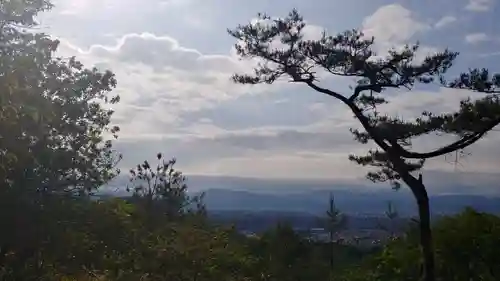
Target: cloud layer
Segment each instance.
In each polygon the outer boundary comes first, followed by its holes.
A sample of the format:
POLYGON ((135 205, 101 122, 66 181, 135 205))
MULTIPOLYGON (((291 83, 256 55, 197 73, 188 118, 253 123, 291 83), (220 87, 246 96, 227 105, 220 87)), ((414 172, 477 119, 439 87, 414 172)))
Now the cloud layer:
POLYGON ((464 8, 467 10, 477 12, 485 12, 489 11, 493 8, 495 0, 469 0, 469 1, 466 7, 464 8))
MULTIPOLYGON (((366 171, 348 162, 347 157, 350 153, 365 153, 370 146, 363 146, 354 142, 349 132, 349 127, 359 127, 350 112, 335 101, 312 91, 306 87, 283 82, 275 85, 243 86, 234 84, 229 78, 233 73, 250 71, 255 62, 239 61, 231 46, 234 42, 224 32, 226 27, 215 19, 208 21, 194 5, 208 6, 224 1, 154 1, 149 5, 141 5, 135 1, 118 2, 114 0, 96 1, 66 0, 51 20, 54 24, 69 15, 79 20, 82 25, 81 36, 72 35, 60 24, 55 34, 62 42, 59 54, 63 56, 75 55, 86 64, 111 69, 116 73, 119 85, 117 91, 123 100, 116 108, 115 122, 123 129, 116 146, 124 155, 123 168, 128 168, 160 151, 178 158, 181 169, 189 173, 288 178, 334 178, 355 179, 363 176, 366 171), (91 24, 90 19, 97 21, 106 17, 113 22, 99 29, 91 24), (202 40, 192 34, 207 34, 202 43, 190 45, 182 42, 197 42, 202 40), (119 25, 125 16, 131 16, 132 25, 119 25), (172 18, 178 21, 179 28, 173 28, 172 18), (162 13, 173 17, 162 21, 162 13), (95 12, 96 4, 102 8, 95 12), (212 33, 208 29, 221 31, 212 33)), ((375 36, 379 53, 424 38, 420 59, 448 44, 431 35, 461 21, 450 13, 433 18, 397 3, 378 7, 363 15, 357 15, 359 27, 369 36, 375 36)), ((407 118, 416 117, 422 110, 451 111, 470 93, 432 87, 391 93, 391 103, 383 108, 385 112, 407 118)), ((497 173, 494 167, 500 164, 495 144, 499 136, 493 132, 489 138, 474 147, 472 156, 462 159, 459 167, 447 163, 448 159, 437 159, 429 163, 428 170, 437 170, 497 173)), ((461 42, 465 41, 471 46, 488 39, 485 33, 456 34, 461 42)), ((347 92, 353 79, 323 79, 322 83, 347 92)), ((483 11, 492 7, 493 1, 470 1, 466 9, 470 11, 483 11)), ((443 139, 429 137, 418 141, 415 150, 439 146, 443 139)), ((323 29, 315 23, 329 20, 312 17, 315 21, 308 29, 308 36, 317 37, 323 29)), ((252 18, 230 18, 237 23, 248 23, 252 18)), ((245 11, 235 10, 227 14, 242 14, 245 11)), ((250 9, 244 5, 239 9, 250 9)))

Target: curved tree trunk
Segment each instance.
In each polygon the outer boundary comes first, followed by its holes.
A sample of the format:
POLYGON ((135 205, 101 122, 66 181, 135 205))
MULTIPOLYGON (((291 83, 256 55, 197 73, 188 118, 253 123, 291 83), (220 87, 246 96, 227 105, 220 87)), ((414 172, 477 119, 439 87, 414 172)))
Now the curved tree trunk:
POLYGON ((434 250, 432 240, 432 235, 430 219, 430 214, 429 201, 427 196, 426 198, 417 201, 418 204, 419 216, 420 242, 424 259, 423 270, 424 268, 424 281, 435 281, 435 269, 434 250))
POLYGON ((423 281, 435 281, 435 264, 434 249, 432 240, 431 221, 429 198, 424 184, 423 183, 421 174, 418 179, 417 179, 410 175, 408 179, 405 179, 405 183, 407 183, 416 199, 418 207, 419 219, 420 244, 423 257, 423 281))

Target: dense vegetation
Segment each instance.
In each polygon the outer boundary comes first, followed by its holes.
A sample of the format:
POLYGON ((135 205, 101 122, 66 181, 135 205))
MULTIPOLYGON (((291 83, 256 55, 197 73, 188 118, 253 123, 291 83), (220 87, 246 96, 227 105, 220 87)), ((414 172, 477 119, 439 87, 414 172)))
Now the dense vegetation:
MULTIPOLYGON (((120 101, 110 93, 117 83, 112 72, 86 68, 74 58, 67 59, 53 57, 59 43, 44 34, 31 33, 23 29, 35 25, 33 18, 38 12, 51 8, 51 4, 45 0, 0 1, 0 4, 0 206, 0 280, 216 280, 417 280, 421 274, 420 231, 412 226, 407 235, 393 241, 383 248, 367 251, 335 243, 321 243, 304 239, 283 223, 255 238, 243 236, 231 228, 213 225, 207 218, 202 196, 192 198, 187 195, 184 177, 173 168, 175 161, 165 161, 162 154, 157 155, 158 164, 141 163, 131 170, 130 199, 92 200, 92 194, 117 173, 116 164, 122 157, 113 150, 112 140, 120 130, 111 124, 112 111, 106 106, 120 101)), ((462 214, 439 221, 434 228, 436 280, 500 280, 500 261, 495 251, 500 245, 500 218, 466 209, 462 214)), ((343 225, 332 199, 325 224, 332 233, 343 225)), ((468 127, 466 134, 478 134, 468 127)))

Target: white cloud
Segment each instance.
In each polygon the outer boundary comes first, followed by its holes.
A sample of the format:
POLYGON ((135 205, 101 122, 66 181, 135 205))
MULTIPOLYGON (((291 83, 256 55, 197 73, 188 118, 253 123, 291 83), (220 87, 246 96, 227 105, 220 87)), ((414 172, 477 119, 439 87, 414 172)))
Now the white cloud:
POLYGON ((99 61, 103 61, 122 62, 150 66, 161 72, 169 68, 186 70, 187 71, 211 71, 225 73, 231 72, 237 69, 238 62, 229 56, 225 55, 204 55, 195 49, 186 48, 179 45, 178 41, 168 36, 159 36, 149 33, 143 33, 139 34, 127 34, 123 36, 113 46, 93 45, 87 50, 83 50, 68 43, 65 44, 76 51, 81 55, 88 56, 92 59, 99 61))
MULTIPOLYGON (((379 8, 371 15, 365 18, 362 25, 362 30, 366 36, 375 37, 375 44, 374 48, 378 56, 382 56, 386 55, 388 50, 393 49, 399 49, 403 48, 405 44, 409 44, 413 43, 415 35, 428 31, 432 28, 430 25, 418 19, 412 11, 398 4, 390 4, 379 8)), ((438 48, 430 46, 421 46, 417 52, 414 62, 421 62, 427 56, 437 52, 438 48)))
POLYGON ((465 36, 465 41, 470 44, 478 44, 484 42, 491 40, 490 39, 488 35, 484 33, 473 33, 465 36))
POLYGON ((434 27, 438 29, 440 29, 450 25, 451 24, 457 21, 457 18, 453 16, 444 16, 438 21, 434 24, 434 27))
POLYGON ((59 10, 60 8, 60 13, 66 15, 78 15, 89 14, 98 10, 110 10, 119 8, 119 4, 123 1, 115 0, 98 0, 100 1, 94 0, 59 0, 54 3, 59 10))
POLYGON ((464 8, 467 10, 477 12, 485 12, 491 10, 494 4, 494 0, 469 0, 469 1, 466 7, 464 8))
POLYGON ((416 34, 430 29, 429 25, 418 20, 415 16, 413 12, 404 7, 399 4, 391 4, 379 8, 374 13, 363 20, 362 31, 368 36, 374 36, 376 41, 381 42, 388 42, 392 44, 405 43, 416 34))
POLYGON ((180 47, 175 39, 167 37, 159 37, 149 34, 130 34, 123 37, 113 46, 92 45, 87 51, 81 49, 63 41, 60 52, 63 56, 75 55, 86 64, 102 66, 113 70, 117 76, 118 82, 117 92, 122 96, 122 102, 116 107, 116 116, 129 117, 140 108, 145 108, 135 120, 136 124, 139 118, 145 124, 138 124, 132 128, 125 129, 124 133, 134 135, 139 131, 143 133, 145 128, 151 123, 148 119, 175 122, 176 116, 183 111, 196 110, 219 100, 230 98, 230 95, 238 95, 238 88, 230 82, 229 76, 231 72, 239 69, 238 63, 228 56, 205 56, 195 50, 180 47), (162 119, 158 114, 163 115, 162 119))
POLYGON ((167 8, 176 7, 189 4, 193 1, 191 0, 161 0, 160 2, 159 0, 158 6, 163 9, 167 8))
POLYGON ((116 91, 121 97, 121 103, 115 106, 115 119, 122 127, 121 139, 136 138, 140 135, 156 138, 174 133, 180 129, 177 125, 180 115, 199 110, 213 107, 223 101, 236 99, 241 96, 269 92, 284 87, 290 87, 288 83, 279 83, 273 86, 267 85, 248 86, 235 84, 230 78, 233 73, 250 72, 253 62, 241 61, 234 57, 229 51, 227 55, 213 55, 203 54, 195 49, 182 47, 175 39, 168 36, 159 36, 150 33, 128 34, 120 38, 115 44, 107 46, 95 44, 85 50, 62 39, 58 54, 66 57, 74 55, 85 64, 111 69, 117 75, 118 85, 116 91))
MULTIPOLYGON (((319 40, 322 36, 325 28, 317 25, 311 24, 306 22, 306 26, 302 30, 303 40, 319 40)), ((249 23, 255 26, 272 26, 274 23, 272 19, 265 19, 265 20, 258 18, 252 18, 249 23)), ((271 43, 270 48, 281 49, 283 50, 286 49, 288 45, 282 43, 279 37, 276 37, 271 43)), ((279 17, 272 17, 275 18, 281 18, 279 17)))
POLYGON ((311 24, 307 24, 305 28, 302 31, 304 35, 304 40, 316 40, 320 39, 325 29, 323 27, 316 25, 311 24))
MULTIPOLYGON (((348 109, 330 99, 313 98, 304 104, 290 94, 321 96, 305 87, 298 87, 291 83, 269 86, 246 87, 232 83, 228 77, 235 72, 249 72, 254 62, 241 62, 235 56, 233 50, 220 54, 207 54, 197 49, 184 47, 174 38, 153 33, 127 33, 112 44, 94 44, 87 48, 76 46, 63 40, 60 52, 64 56, 75 55, 86 64, 109 68, 116 73, 118 81, 117 93, 121 95, 123 101, 116 106, 115 121, 121 125, 122 131, 116 147, 124 153, 123 168, 128 168, 146 158, 153 157, 159 151, 179 158, 180 169, 192 174, 220 174, 265 177, 308 177, 353 178, 363 176, 366 171, 347 161, 347 154, 354 152, 362 154, 370 147, 355 143, 347 128, 358 126, 348 109), (248 121, 247 128, 238 127, 238 122, 233 122, 235 129, 220 123, 217 119, 238 121, 234 119, 259 119, 262 123, 248 121), (273 119, 285 119, 285 106, 291 113, 302 116, 288 119, 285 125, 273 125, 273 119), (265 110, 259 107, 256 101, 252 107, 247 104, 249 97, 274 104, 265 110), (232 110, 221 113, 220 107, 230 101, 232 110), (197 114, 208 108, 214 108, 213 114, 197 114), (270 98, 263 93, 275 94, 276 99, 270 98), (283 99, 285 91, 290 100, 283 99)), ((444 26, 445 18, 433 25, 421 21, 414 13, 400 5, 395 4, 382 7, 363 21, 363 29, 367 35, 375 35, 380 48, 399 47, 421 33, 438 26, 444 26)), ((408 118, 414 117, 423 109, 446 111, 456 108, 458 101, 468 94, 445 90, 437 92, 414 92, 398 95, 382 110, 408 118)), ((465 170, 485 170, 487 165, 495 167, 494 143, 485 142, 465 165, 465 170)), ((310 24, 305 31, 307 36, 315 38, 321 34, 322 28, 310 24)), ((422 46, 419 58, 438 49, 428 46, 422 46)), ((422 141, 416 149, 428 145, 439 145, 435 138, 430 141, 422 141)), ((434 169, 447 169, 440 161, 428 166, 434 169)), ((336 89, 343 88, 344 84, 331 83, 336 89)), ((164 8, 181 1, 171 0, 164 8)), ((143 17, 148 16, 147 12, 140 12, 143 17)), ((78 5, 90 5, 80 1, 78 5)), ((157 5, 154 9, 163 9, 157 5)))
POLYGON ((239 157, 225 158, 210 162, 203 162, 199 165, 193 166, 193 171, 199 174, 210 175, 225 175, 230 174, 248 177, 280 178, 293 179, 309 179, 307 178, 322 179, 351 180, 363 177, 366 170, 355 166, 348 161, 343 153, 317 153, 305 151, 295 151, 297 152, 276 153, 270 154, 267 152, 253 153, 247 157, 239 157))
POLYGON ((479 57, 483 58, 490 57, 500 56, 500 52, 492 52, 488 53, 484 53, 479 55, 479 57))
POLYGON ((149 2, 147 4, 142 1, 136 0, 54 0, 53 2, 55 5, 56 9, 60 14, 67 15, 91 16, 97 13, 123 12, 125 10, 129 12, 134 10, 139 7, 143 9, 142 11, 147 10, 143 8, 154 9, 168 9, 177 8, 191 4, 192 0, 157 0, 149 2))
MULTIPOLYGON (((349 109, 332 99, 327 103, 310 103, 309 111, 321 111, 315 123, 299 126, 270 126, 257 128, 228 130, 209 120, 202 120, 185 128, 178 137, 150 139, 129 139, 119 145, 129 151, 141 151, 143 157, 154 154, 158 148, 165 147, 181 160, 183 170, 192 174, 223 174, 274 178, 287 177, 305 178, 309 177, 354 179, 363 176, 367 170, 349 162, 347 156, 351 153, 362 155, 373 146, 360 144, 353 140, 348 128, 359 126, 349 109)), ((460 100, 471 95, 471 92, 446 89, 442 89, 436 92, 426 91, 402 92, 391 97, 388 105, 381 107, 382 112, 408 119, 415 118, 424 110, 440 113, 454 111, 458 106, 460 100)), ((471 148, 472 155, 461 162, 460 171, 477 172, 492 172, 491 167, 497 167, 499 156, 495 149, 495 141, 487 139, 471 148)), ((416 141, 412 150, 423 151, 439 147, 452 140, 452 138, 429 136, 416 141)), ((430 161, 427 166, 427 170, 453 171, 456 167, 448 163, 443 157, 430 161)), ((313 96, 314 91, 299 86, 297 89, 313 96)), ((225 118, 235 118, 230 113, 225 118)), ((130 157, 138 157, 129 153, 130 157)), ((477 98, 481 94, 475 94, 477 98)), ((140 158, 133 161, 137 162, 140 158)))

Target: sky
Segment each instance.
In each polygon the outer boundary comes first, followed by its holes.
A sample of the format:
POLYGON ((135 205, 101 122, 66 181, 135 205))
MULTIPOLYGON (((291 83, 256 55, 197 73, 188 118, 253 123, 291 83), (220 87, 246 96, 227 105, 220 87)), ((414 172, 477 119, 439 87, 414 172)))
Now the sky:
MULTIPOLYGON (((125 170, 146 159, 153 159, 158 151, 178 160, 177 168, 188 174, 242 176, 246 177, 304 179, 310 178, 352 180, 362 178, 367 170, 349 162, 347 158, 350 153, 363 154, 371 147, 354 141, 348 129, 359 127, 349 110, 335 100, 315 92, 304 86, 283 82, 272 85, 245 86, 234 84, 230 79, 231 74, 251 71, 251 62, 239 60, 234 51, 234 40, 226 30, 250 22, 260 12, 282 17, 295 7, 308 23, 305 34, 315 39, 325 29, 330 35, 355 27, 376 38, 375 50, 380 51, 418 41, 422 45, 419 57, 448 47, 461 53, 451 73, 456 74, 471 67, 486 67, 500 72, 500 30, 493 28, 500 25, 500 3, 496 0, 317 0, 313 1, 291 0, 57 0, 54 9, 39 16, 40 28, 62 41, 57 55, 75 56, 88 66, 110 69, 117 75, 118 86, 115 92, 121 96, 121 102, 113 107, 115 111, 113 122, 121 127, 120 137, 114 146, 125 156, 120 165, 125 170)), ((458 177, 461 173, 476 174, 477 178, 499 179, 500 150, 498 144, 500 133, 492 132, 489 136, 466 151, 469 155, 454 164, 451 156, 438 158, 428 163, 425 170, 444 172, 446 178, 458 177)), ((460 100, 468 96, 478 97, 477 93, 430 87, 392 93, 390 103, 382 108, 386 112, 406 118, 417 117, 421 111, 448 112, 456 108, 460 100)), ((349 94, 353 79, 327 77, 321 82, 340 92, 349 94)), ((420 141, 418 149, 438 147, 451 139, 444 137, 429 137, 420 141)))

